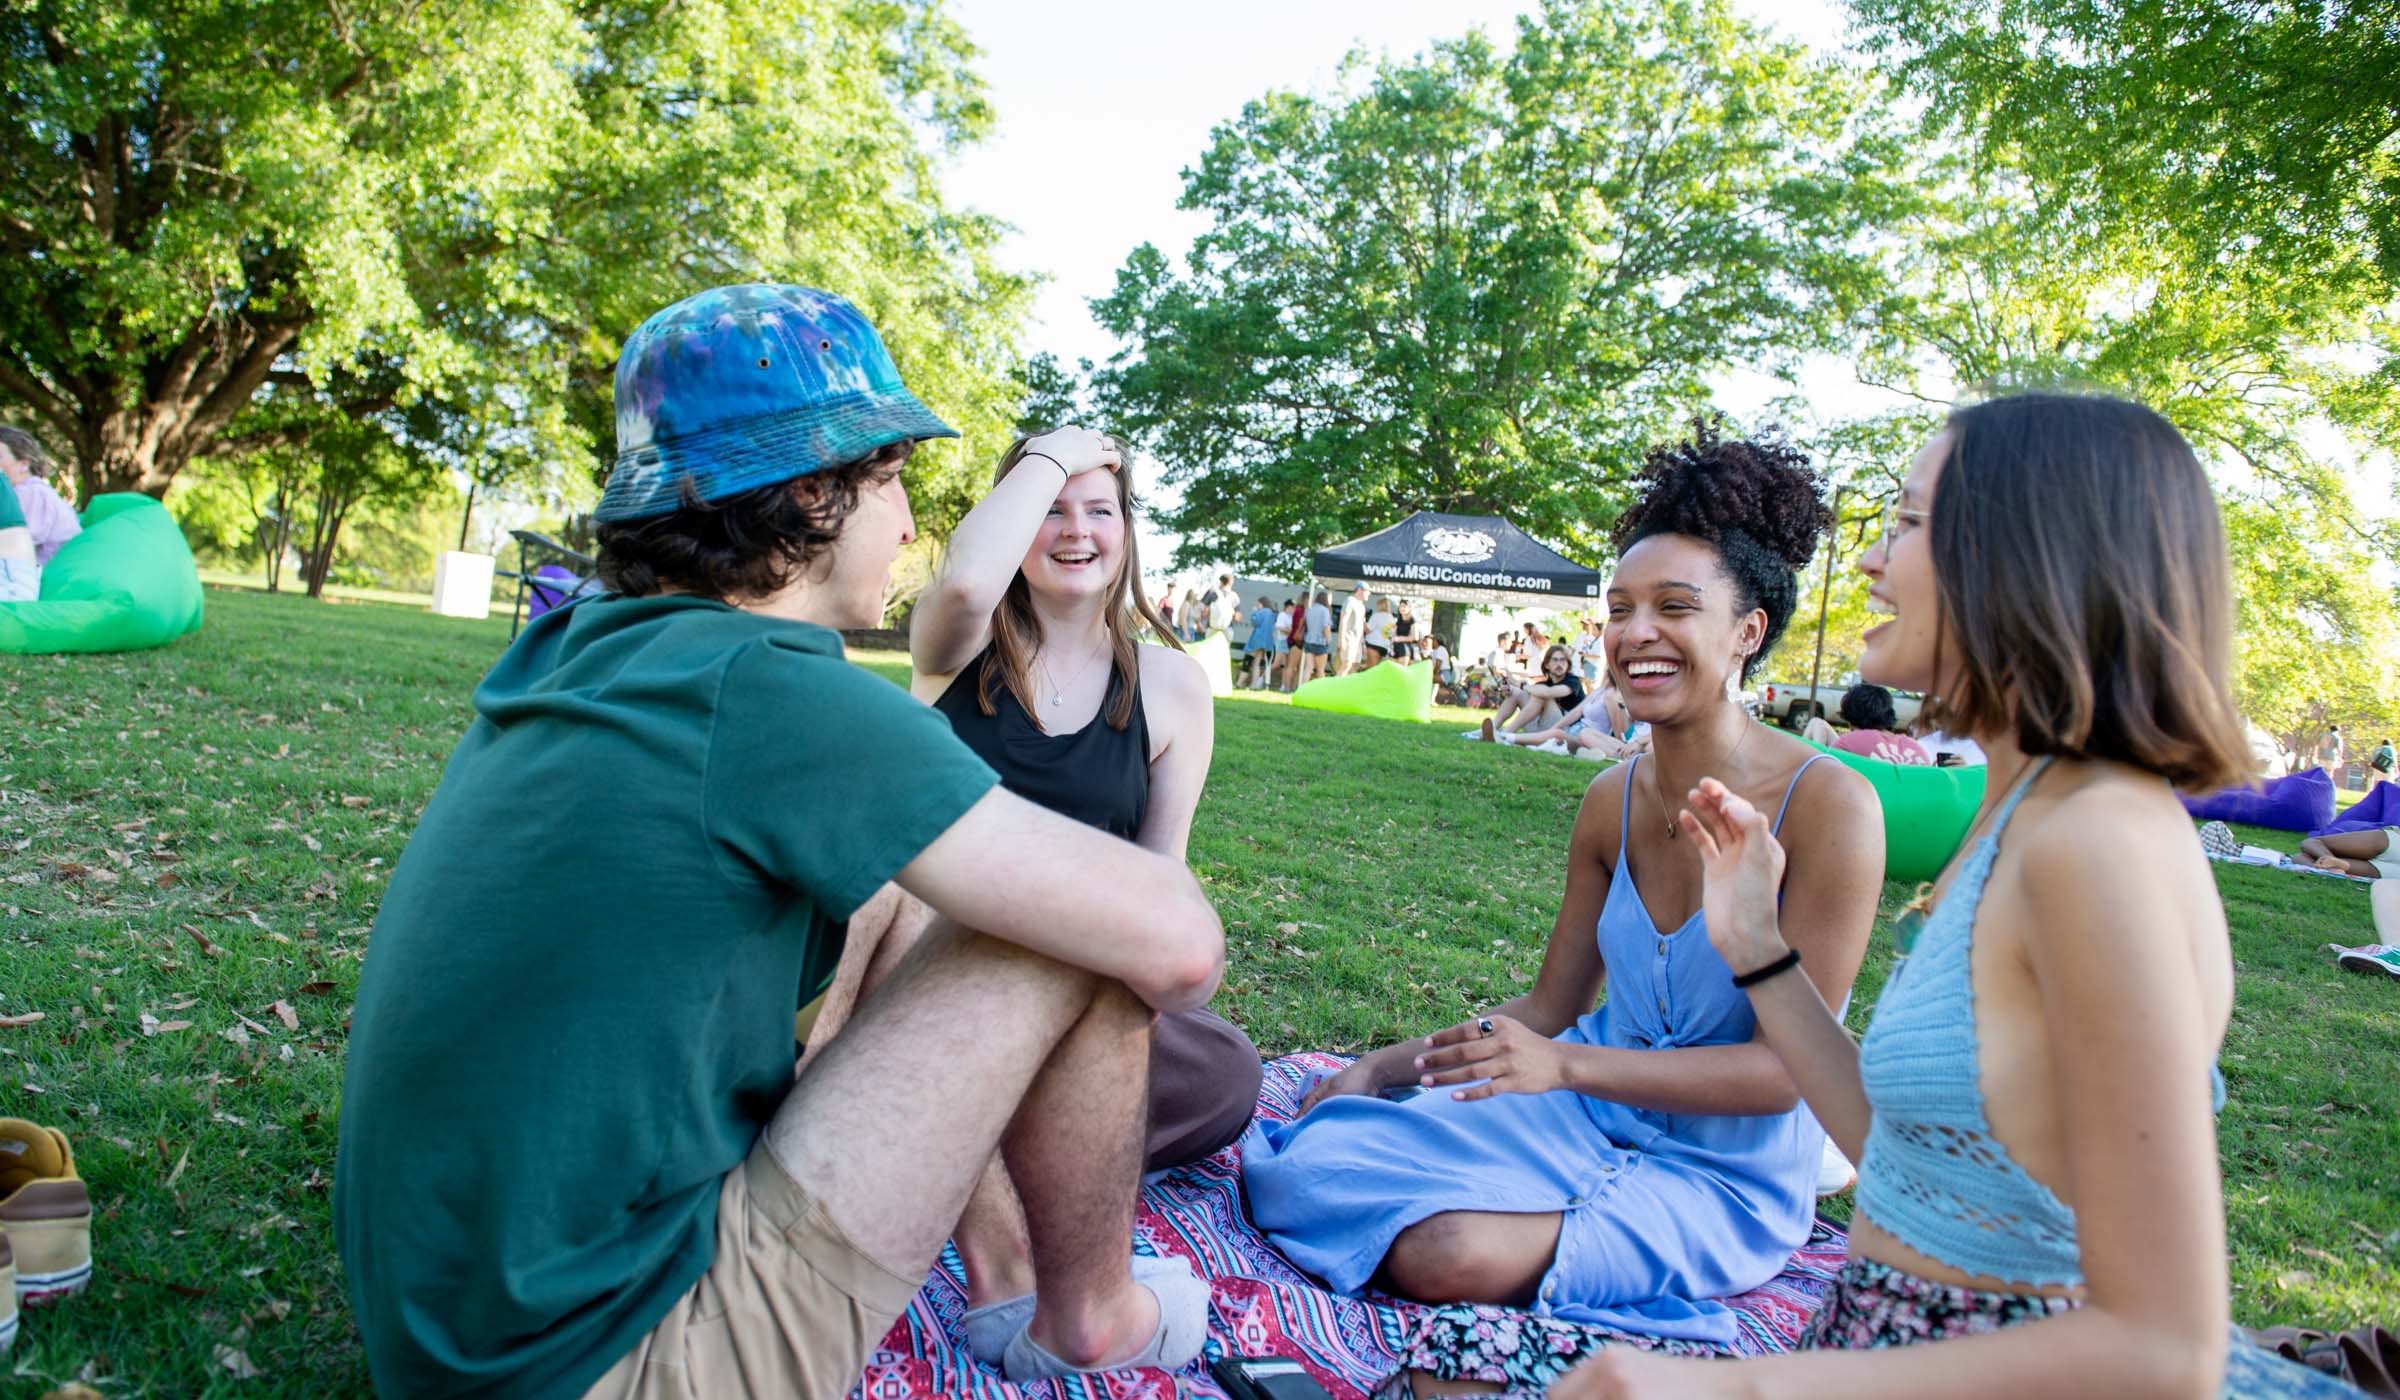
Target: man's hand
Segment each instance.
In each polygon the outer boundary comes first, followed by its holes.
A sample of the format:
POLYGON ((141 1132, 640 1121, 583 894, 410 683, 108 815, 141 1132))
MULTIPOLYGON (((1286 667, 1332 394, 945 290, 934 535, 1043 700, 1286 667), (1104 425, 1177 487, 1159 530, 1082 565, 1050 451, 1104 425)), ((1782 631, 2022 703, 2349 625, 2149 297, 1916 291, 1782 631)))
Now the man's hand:
POLYGON ((1429 1049, 1414 1060, 1422 1085, 1437 1086, 1486 1081, 1469 1088, 1452 1091, 1453 1099, 1474 1100, 1502 1093, 1541 1093, 1565 1087, 1565 1057, 1560 1046, 1511 1017, 1495 1015, 1474 1019, 1437 1032, 1428 1039, 1429 1049))

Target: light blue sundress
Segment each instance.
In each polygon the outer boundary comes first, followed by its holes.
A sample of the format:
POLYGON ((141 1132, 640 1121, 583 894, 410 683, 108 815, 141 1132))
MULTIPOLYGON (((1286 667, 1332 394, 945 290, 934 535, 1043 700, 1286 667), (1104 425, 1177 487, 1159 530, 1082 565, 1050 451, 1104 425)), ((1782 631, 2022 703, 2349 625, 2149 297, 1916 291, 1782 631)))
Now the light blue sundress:
MULTIPOLYGON (((1532 1307, 1537 1314, 1731 1346, 1736 1316, 1716 1299, 1754 1289, 1775 1276, 1810 1233, 1823 1132, 1805 1106, 1762 1116, 1685 1115, 1640 1109, 1567 1090, 1459 1102, 1439 1087, 1404 1102, 1345 1095, 1290 1123, 1254 1122, 1242 1141, 1244 1179, 1255 1221, 1289 1258, 1339 1291, 1355 1291, 1370 1279, 1402 1229, 1451 1210, 1562 1214, 1558 1249, 1532 1307)), ((1634 1049, 1668 1049, 1749 1042, 1756 1027, 1750 1004, 1709 942, 1699 911, 1671 932, 1658 929, 1638 894, 1623 840, 1635 775, 1629 763, 1619 852, 1596 933, 1606 977, 1604 1002, 1556 1038, 1563 1042, 1634 1049)), ((1778 832, 1791 795, 1815 756, 1796 772, 1775 818, 1778 832)))

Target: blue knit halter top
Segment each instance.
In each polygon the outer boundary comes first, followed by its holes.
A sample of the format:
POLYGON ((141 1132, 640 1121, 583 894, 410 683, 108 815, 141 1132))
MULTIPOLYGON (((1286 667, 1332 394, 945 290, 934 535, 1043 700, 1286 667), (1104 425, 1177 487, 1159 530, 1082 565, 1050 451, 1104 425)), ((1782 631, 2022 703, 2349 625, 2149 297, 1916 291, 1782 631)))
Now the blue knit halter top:
POLYGON ((1859 1172, 1857 1208, 1883 1229, 1929 1258, 1967 1273, 2031 1285, 2080 1285, 2083 1281, 2073 1209, 2025 1171, 1993 1136, 1984 1112, 1971 971, 1972 935, 1976 912, 1998 854, 2000 837, 2027 790, 2051 761, 2044 757, 2018 781, 1883 990, 1860 1052, 1860 1078, 1872 1115, 1859 1172))

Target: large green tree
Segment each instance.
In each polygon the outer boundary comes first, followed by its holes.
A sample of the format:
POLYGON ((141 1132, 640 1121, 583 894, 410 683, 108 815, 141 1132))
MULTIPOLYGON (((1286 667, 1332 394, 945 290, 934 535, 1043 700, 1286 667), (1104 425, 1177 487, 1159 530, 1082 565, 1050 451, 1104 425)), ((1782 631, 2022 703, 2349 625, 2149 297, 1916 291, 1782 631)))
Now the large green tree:
MULTIPOLYGON (((1016 403, 1013 343, 1028 287, 994 264, 995 225, 945 206, 938 179, 943 152, 988 127, 969 44, 937 0, 683 0, 679 3, 542 0, 209 0, 37 0, 0 9, 0 153, 12 175, 0 190, 0 397, 14 400, 78 467, 85 490, 163 490, 195 457, 297 447, 322 423, 370 420, 419 459, 492 487, 535 474, 587 480, 611 457, 609 371, 616 344, 649 311, 710 283, 751 278, 807 280, 851 294, 885 330, 904 369, 939 411, 985 441, 1007 431, 1016 403)), ((954 450, 921 459, 934 526, 965 499, 954 450)))
POLYGON ((2073 221, 2097 219, 2183 233, 2202 228, 2219 253, 2325 276, 2361 262, 2379 263, 2386 284, 2400 285, 2400 16, 2386 0, 1850 0, 1865 42, 1922 92, 1933 127, 1975 130, 2057 178, 2041 183, 2045 208, 2073 221))
POLYGON ((1187 178, 1182 202, 1211 220, 1180 269, 1153 247, 1137 249, 1095 315, 1132 347, 1096 371, 1094 389, 1106 421, 1141 440, 1182 496, 1162 523, 1183 536, 1178 561, 1222 559, 1271 575, 1303 572, 1311 549, 1381 527, 1413 508, 1504 513, 1553 543, 1595 555, 1642 447, 1707 399, 1710 376, 1735 364, 1779 364, 1824 340, 1828 301, 1856 296, 1861 238, 1896 196, 1883 180, 1894 153, 1865 79, 1768 37, 1709 0, 1554 0, 1520 25, 1511 55, 1472 35, 1403 62, 1352 61, 1344 88, 1329 96, 1269 93, 1221 126, 1187 178))

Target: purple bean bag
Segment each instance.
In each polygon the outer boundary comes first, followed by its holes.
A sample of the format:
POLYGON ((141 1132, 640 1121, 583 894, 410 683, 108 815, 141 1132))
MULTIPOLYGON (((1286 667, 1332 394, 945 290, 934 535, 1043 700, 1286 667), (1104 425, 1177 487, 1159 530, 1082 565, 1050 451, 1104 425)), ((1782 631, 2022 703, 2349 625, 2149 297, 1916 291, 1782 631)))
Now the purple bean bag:
POLYGON ((2313 830, 2309 834, 2317 837, 2344 832, 2379 829, 2389 826, 2400 826, 2400 788, 2389 782, 2375 785, 2360 801, 2345 809, 2332 821, 2313 830))
POLYGON ((2334 810, 2334 788, 2332 778, 2321 769, 2309 768, 2284 777, 2267 780, 2261 788, 2243 787, 2226 789, 2199 798, 2183 797, 2184 804, 2193 817, 2306 833, 2331 821, 2334 810))

